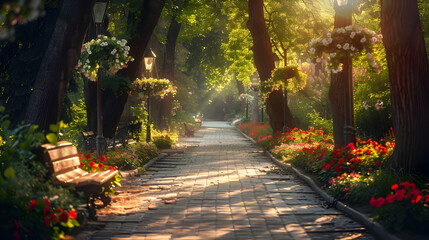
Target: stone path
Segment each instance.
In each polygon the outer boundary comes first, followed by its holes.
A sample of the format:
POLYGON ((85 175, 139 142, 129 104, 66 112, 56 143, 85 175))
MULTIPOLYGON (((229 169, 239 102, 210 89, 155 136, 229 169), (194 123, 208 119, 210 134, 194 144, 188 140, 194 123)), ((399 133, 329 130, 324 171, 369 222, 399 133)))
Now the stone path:
POLYGON ((336 210, 323 208, 319 197, 307 186, 293 176, 275 166, 262 152, 235 129, 224 122, 206 122, 194 138, 188 138, 182 143, 189 146, 184 153, 172 154, 151 166, 148 170, 148 174, 129 179, 119 195, 115 196, 111 207, 99 211, 99 220, 90 229, 78 234, 77 239, 244 239, 374 239, 363 227, 336 210))

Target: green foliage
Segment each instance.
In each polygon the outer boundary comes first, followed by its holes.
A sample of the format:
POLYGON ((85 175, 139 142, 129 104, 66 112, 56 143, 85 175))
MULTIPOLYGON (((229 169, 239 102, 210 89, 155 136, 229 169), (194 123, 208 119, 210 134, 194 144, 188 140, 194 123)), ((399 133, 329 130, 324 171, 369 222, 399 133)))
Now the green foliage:
POLYGON ((301 90, 305 87, 307 78, 305 74, 299 71, 298 66, 289 66, 282 68, 276 68, 272 74, 271 80, 270 78, 269 81, 265 81, 261 82, 260 87, 262 93, 267 96, 275 90, 282 90, 286 85, 287 92, 295 93, 301 90))
POLYGON ((356 81, 354 81, 355 111, 355 117, 356 127, 358 131, 358 135, 364 138, 371 138, 380 139, 385 137, 392 126, 392 111, 390 103, 390 90, 388 82, 388 71, 384 70, 380 72, 369 72, 365 69, 355 69, 354 74, 356 81))
POLYGON ((141 166, 142 166, 147 163, 153 158, 157 157, 159 154, 159 152, 157 148, 154 144, 148 143, 141 143, 137 142, 131 146, 135 154, 138 158, 140 161, 141 166))
POLYGON ((84 147, 83 139, 80 132, 86 131, 87 123, 87 116, 86 107, 84 99, 79 99, 77 104, 72 104, 70 113, 71 111, 72 122, 67 123, 67 127, 60 132, 59 137, 60 140, 65 140, 71 142, 75 146, 76 146, 80 149, 84 147))
MULTIPOLYGON (((5 234, 3 237, 10 238, 19 238, 52 239, 59 239, 67 231, 80 224, 75 220, 76 216, 75 210, 81 202, 74 197, 68 190, 54 184, 47 173, 47 169, 41 162, 37 161, 35 156, 30 150, 41 145, 46 137, 43 134, 35 131, 37 127, 30 125, 20 125, 13 129, 9 128, 9 122, 6 116, 1 116, 0 120, 1 124, 0 135, 2 140, 0 146, 0 223, 0 231, 5 234)), ((58 130, 54 126, 51 130, 58 130)))
POLYGON ((172 147, 173 141, 168 135, 163 135, 159 136, 153 137, 152 141, 158 149, 170 149, 172 147))
POLYGON ((308 113, 307 116, 310 126, 314 127, 316 129, 325 129, 323 130, 327 133, 333 133, 333 124, 332 120, 327 119, 322 117, 317 113, 313 113, 308 113))

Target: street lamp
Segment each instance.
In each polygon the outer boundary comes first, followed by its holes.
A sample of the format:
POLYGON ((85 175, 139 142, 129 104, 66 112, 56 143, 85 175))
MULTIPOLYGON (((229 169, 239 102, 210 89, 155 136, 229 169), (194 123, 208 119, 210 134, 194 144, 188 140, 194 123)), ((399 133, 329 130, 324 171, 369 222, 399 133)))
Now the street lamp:
MULTIPOLYGON (((148 78, 152 76, 152 71, 155 66, 155 70, 156 69, 155 62, 156 58, 156 54, 151 50, 153 49, 148 49, 145 54, 144 56, 144 60, 145 68, 148 74, 148 78)), ((151 91, 148 92, 147 103, 147 114, 148 112, 147 118, 146 137, 146 142, 150 142, 151 140, 151 133, 150 118, 151 98, 151 91)))
POLYGON ((100 35, 101 33, 101 27, 104 22, 104 20, 106 13, 107 7, 109 0, 97 0, 94 5, 93 10, 93 20, 95 24, 96 36, 100 35))
MULTIPOLYGON (((343 71, 339 74, 343 78, 344 84, 344 102, 345 106, 344 109, 345 113, 344 126, 344 146, 346 146, 350 143, 356 144, 355 131, 354 124, 353 101, 353 94, 352 71, 352 58, 348 53, 341 61, 343 64, 343 71)), ((348 2, 348 0, 336 0, 337 6, 335 6, 336 14, 337 14, 335 23, 335 27, 344 27, 352 24, 352 16, 351 7, 348 2)))
MULTIPOLYGON (((103 125, 102 106, 102 102, 101 79, 101 66, 98 71, 97 78, 97 128, 96 145, 97 155, 101 157, 104 151, 104 142, 105 140, 103 134, 103 125)), ((93 18, 96 28, 96 32, 100 33, 101 26, 104 20, 106 13, 108 1, 102 0, 98 0, 95 4, 93 10, 93 18), (98 27, 98 32, 97 30, 98 27)))
POLYGON ((145 53, 144 58, 144 62, 146 71, 148 72, 148 77, 152 77, 152 71, 155 66, 156 69, 155 64, 156 54, 151 50, 153 49, 148 49, 145 53))

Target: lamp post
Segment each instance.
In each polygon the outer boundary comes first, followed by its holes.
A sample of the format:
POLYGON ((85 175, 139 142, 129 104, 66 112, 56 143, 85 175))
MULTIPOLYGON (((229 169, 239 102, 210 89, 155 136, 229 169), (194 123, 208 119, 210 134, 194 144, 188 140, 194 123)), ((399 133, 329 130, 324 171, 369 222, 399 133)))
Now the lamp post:
MULTIPOLYGON (((348 53, 341 61, 343 65, 343 69, 340 75, 343 79, 344 83, 344 102, 345 106, 344 109, 345 113, 344 124, 344 145, 346 146, 350 143, 356 144, 355 131, 354 124, 353 101, 353 94, 352 71, 352 58, 348 53)), ((335 3, 336 3, 335 8, 336 12, 335 27, 344 27, 352 24, 352 14, 351 7, 348 0, 336 0, 335 3)))
MULTIPOLYGON (((98 157, 102 156, 104 151, 104 142, 105 140, 103 134, 103 126, 102 105, 102 101, 101 80, 100 76, 101 74, 101 66, 98 71, 97 78, 97 125, 96 148, 98 157)), ((96 32, 97 36, 101 31, 101 25, 103 24, 106 13, 108 1, 100 0, 95 3, 93 10, 93 19, 95 26, 96 32)))
MULTIPOLYGON (((152 71, 155 65, 156 54, 151 50, 153 49, 148 49, 145 54, 144 56, 144 60, 145 68, 147 72, 147 75, 148 77, 152 77, 152 71)), ((150 118, 151 98, 151 91, 148 92, 147 105, 147 114, 148 112, 147 118, 146 137, 146 142, 150 142, 151 140, 151 133, 150 118)))

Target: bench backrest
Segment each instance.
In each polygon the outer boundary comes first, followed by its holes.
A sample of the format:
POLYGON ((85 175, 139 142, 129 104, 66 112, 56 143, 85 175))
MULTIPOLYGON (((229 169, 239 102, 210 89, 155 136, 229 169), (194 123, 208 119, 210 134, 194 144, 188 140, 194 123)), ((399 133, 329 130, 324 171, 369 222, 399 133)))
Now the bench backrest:
POLYGON ((67 172, 71 171, 79 167, 80 163, 79 156, 78 152, 75 146, 74 146, 69 142, 61 141, 56 144, 58 145, 48 144, 44 144, 41 146, 43 151, 43 160, 47 163, 49 170, 54 176, 67 172))

